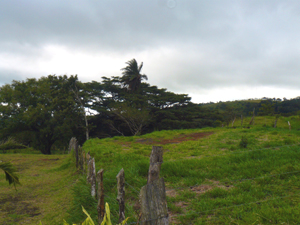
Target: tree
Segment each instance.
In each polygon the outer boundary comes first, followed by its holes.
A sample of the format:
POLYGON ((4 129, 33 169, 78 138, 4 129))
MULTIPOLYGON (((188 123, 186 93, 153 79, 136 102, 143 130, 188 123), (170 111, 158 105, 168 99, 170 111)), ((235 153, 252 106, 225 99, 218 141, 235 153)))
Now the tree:
POLYGON ((270 101, 266 100, 268 101, 263 101, 261 102, 261 106, 260 109, 259 107, 260 115, 264 115, 262 116, 266 115, 269 116, 274 115, 275 111, 275 104, 271 101, 270 101))
POLYGON ((18 183, 20 186, 19 177, 15 174, 16 170, 10 162, 4 162, 0 161, 0 169, 5 173, 6 179, 9 183, 9 184, 13 184, 16 188, 16 186, 18 183))
POLYGON ((57 146, 66 146, 69 140, 75 133, 78 138, 78 124, 82 124, 82 111, 75 99, 71 89, 73 82, 77 77, 71 76, 69 79, 66 75, 62 76, 49 75, 48 77, 43 77, 39 79, 28 79, 25 81, 13 81, 11 85, 6 85, 0 88, 0 134, 2 138, 6 138, 12 136, 21 143, 40 149, 43 154, 51 154, 51 149, 54 144, 57 146))
POLYGON ((126 67, 121 69, 123 72, 122 71, 123 76, 122 76, 121 80, 126 88, 127 86, 127 89, 133 92, 139 89, 141 82, 143 79, 148 80, 147 76, 143 74, 141 74, 141 71, 143 66, 143 62, 142 62, 139 67, 138 64, 136 60, 134 58, 126 63, 127 65, 126 67))
POLYGON ((77 80, 77 77, 72 77, 69 79, 73 80, 71 82, 73 83, 71 87, 71 91, 73 92, 75 99, 75 100, 78 104, 79 109, 81 114, 84 119, 84 124, 82 127, 84 128, 86 137, 86 140, 89 140, 89 132, 91 128, 91 127, 89 124, 88 117, 86 111, 86 109, 89 105, 91 101, 92 101, 91 96, 87 90, 87 86, 83 83, 77 80))
MULTIPOLYGON (((144 109, 137 109, 131 106, 130 106, 126 103, 117 103, 112 109, 112 113, 113 113, 119 117, 122 121, 126 123, 131 132, 133 136, 139 135, 142 133, 142 129, 147 125, 150 120, 149 111, 148 111, 144 109)), ((118 130, 116 130, 120 133, 123 133, 118 130)))

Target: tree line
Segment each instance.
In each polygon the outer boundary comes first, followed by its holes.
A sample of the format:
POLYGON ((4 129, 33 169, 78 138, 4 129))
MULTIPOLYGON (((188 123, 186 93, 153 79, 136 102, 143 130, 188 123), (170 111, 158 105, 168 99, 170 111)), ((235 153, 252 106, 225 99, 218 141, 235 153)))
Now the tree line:
POLYGON ((133 59, 126 63, 125 67, 121 69, 121 76, 103 77, 101 81, 81 82, 76 75, 66 76, 51 75, 37 79, 31 78, 24 81, 14 81, 10 84, 3 85, 0 89, 0 141, 12 138, 22 144, 39 150, 44 154, 50 154, 55 150, 65 149, 71 137, 76 136, 81 144, 91 137, 105 138, 120 135, 128 136, 133 135, 139 135, 157 130, 180 129, 188 129, 219 126, 230 123, 236 116, 247 116, 253 113, 253 108, 258 115, 270 115, 279 114, 288 116, 297 113, 300 108, 300 98, 282 101, 276 101, 269 99, 258 101, 244 101, 224 102, 205 104, 195 104, 191 102, 191 98, 186 94, 177 94, 147 83, 148 76, 141 73, 144 63, 139 64, 133 59))
POLYGON ((141 73, 143 62, 139 65, 134 58, 126 63, 126 67, 121 69, 123 75, 111 77, 102 77, 102 81, 80 82, 77 75, 65 76, 51 75, 37 79, 31 78, 21 81, 14 80, 11 84, 7 84, 0 87, 0 140, 4 140, 10 137, 23 144, 38 149, 44 154, 50 154, 54 150, 65 148, 71 137, 76 136, 81 143, 92 137, 104 138, 119 135, 138 135, 157 130, 170 129, 176 129, 199 128, 207 126, 218 126, 223 117, 213 110, 205 109, 198 105, 191 102, 191 98, 186 94, 176 94, 164 88, 159 88, 146 83, 147 76, 141 73))

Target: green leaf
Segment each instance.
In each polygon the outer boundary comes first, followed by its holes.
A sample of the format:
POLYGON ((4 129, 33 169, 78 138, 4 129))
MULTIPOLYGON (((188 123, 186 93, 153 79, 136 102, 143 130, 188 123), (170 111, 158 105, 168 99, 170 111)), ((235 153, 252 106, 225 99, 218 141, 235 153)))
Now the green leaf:
POLYGON ((81 224, 83 225, 95 225, 93 221, 90 216, 84 208, 82 205, 82 208, 83 212, 87 215, 87 219, 81 224))
POLYGON ((19 177, 14 173, 17 171, 10 162, 1 162, 0 165, 0 170, 1 168, 4 172, 6 177, 6 180, 10 183, 8 184, 12 184, 16 187, 17 184, 21 185, 19 181, 19 177))

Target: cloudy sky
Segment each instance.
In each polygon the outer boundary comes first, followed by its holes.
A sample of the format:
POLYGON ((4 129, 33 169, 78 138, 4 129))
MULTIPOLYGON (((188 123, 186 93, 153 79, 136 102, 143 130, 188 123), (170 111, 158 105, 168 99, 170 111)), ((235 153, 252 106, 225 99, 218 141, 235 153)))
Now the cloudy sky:
POLYGON ((150 84, 178 93, 190 94, 194 103, 266 97, 289 98, 300 96, 300 0, 293 0, 63 0, 2 0, 0 4, 0 86, 15 80, 45 76, 52 74, 61 75, 65 74, 69 75, 78 74, 80 80, 86 82, 94 80, 101 81, 102 76, 121 76, 120 69, 126 66, 125 62, 133 58, 145 64, 142 72, 148 76, 150 84))

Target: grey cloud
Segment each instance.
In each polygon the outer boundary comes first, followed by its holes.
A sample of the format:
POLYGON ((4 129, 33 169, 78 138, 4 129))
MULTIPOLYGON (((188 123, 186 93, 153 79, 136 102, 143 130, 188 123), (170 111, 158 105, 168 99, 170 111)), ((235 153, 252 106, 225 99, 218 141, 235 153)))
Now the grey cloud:
MULTIPOLYGON (((300 58, 300 1, 263 0, 239 0, 235 1, 215 0, 210 1, 180 0, 159 0, 153 1, 131 0, 53 0, 49 1, 31 0, 0 1, 0 53, 7 53, 29 58, 33 61, 43 56, 43 46, 50 44, 62 45, 76 50, 90 52, 115 52, 120 55, 165 47, 175 49, 174 54, 156 58, 149 67, 149 81, 159 86, 188 93, 189 89, 202 88, 206 90, 219 87, 241 85, 258 86, 256 85, 283 86, 297 88, 300 80, 298 63, 300 58)), ((143 59, 146 71, 148 62, 143 59)))

